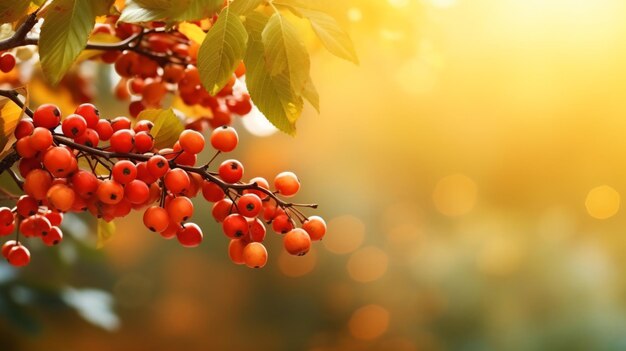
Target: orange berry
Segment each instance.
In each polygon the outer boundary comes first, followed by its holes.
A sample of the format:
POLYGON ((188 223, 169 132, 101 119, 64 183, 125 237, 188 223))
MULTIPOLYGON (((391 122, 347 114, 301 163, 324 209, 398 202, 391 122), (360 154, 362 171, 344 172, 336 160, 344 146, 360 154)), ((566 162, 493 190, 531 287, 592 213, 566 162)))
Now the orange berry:
POLYGON ((143 222, 146 227, 150 230, 154 232, 161 232, 167 229, 170 224, 170 219, 168 213, 164 208, 157 206, 151 206, 145 210, 143 217, 143 222))
POLYGON ((283 239, 283 244, 287 252, 293 255, 301 256, 305 255, 309 251, 311 244, 311 239, 306 231, 300 228, 295 228, 286 234, 283 239))
POLYGON ((121 184, 113 180, 104 180, 98 187, 96 193, 98 200, 105 204, 114 205, 119 203, 124 197, 124 189, 121 184))
POLYGON ((243 256, 245 264, 250 268, 262 268, 267 262, 267 251, 264 245, 260 243, 256 242, 251 242, 245 246, 243 252, 243 256))
POLYGON ((298 191, 300 187, 300 183, 296 175, 292 172, 282 172, 275 177, 274 181, 274 185, 277 191, 282 195, 286 197, 290 197, 295 195, 298 191))
POLYGON ((326 224, 323 218, 316 216, 311 216, 303 223, 302 227, 309 235, 311 239, 315 241, 322 240, 326 232, 327 228, 326 224))

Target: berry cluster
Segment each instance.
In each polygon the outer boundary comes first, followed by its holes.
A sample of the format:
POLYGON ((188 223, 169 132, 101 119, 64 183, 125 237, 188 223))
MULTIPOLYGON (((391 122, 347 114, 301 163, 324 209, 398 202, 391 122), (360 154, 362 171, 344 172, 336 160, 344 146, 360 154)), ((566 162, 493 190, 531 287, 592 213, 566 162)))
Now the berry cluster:
MULTIPOLYGON (((215 171, 209 171, 211 162, 197 167, 197 155, 204 150, 206 141, 202 133, 190 129, 184 130, 171 148, 156 149, 152 134, 153 122, 146 120, 132 120, 126 117, 118 117, 111 120, 100 118, 97 108, 90 104, 82 104, 73 113, 63 118, 58 106, 44 103, 34 111, 26 110, 32 118, 21 119, 15 130, 15 152, 21 157, 15 177, 25 194, 18 199, 15 208, 0 208, 0 235, 9 235, 16 229, 17 238, 3 244, 2 253, 12 265, 21 266, 28 264, 30 257, 29 251, 19 240, 20 234, 27 238, 39 238, 47 245, 55 245, 64 238, 60 227, 65 212, 88 212, 107 221, 126 216, 133 210, 143 211, 143 222, 148 229, 168 239, 175 238, 185 247, 196 247, 202 242, 203 234, 199 226, 189 221, 195 212, 191 199, 200 193, 206 201, 213 202, 212 215, 222 226, 224 234, 231 239, 228 251, 232 262, 257 268, 264 266, 267 260, 267 252, 263 244, 266 233, 266 222, 276 233, 283 234, 284 248, 292 255, 305 255, 309 250, 312 240, 320 240, 326 232, 325 220, 317 216, 307 217, 297 208, 316 206, 290 203, 280 198, 294 196, 300 188, 300 182, 293 172, 282 172, 275 177, 272 188, 266 179, 258 177, 243 184, 244 166, 234 159, 224 160, 215 171), (303 225, 297 229, 294 218, 303 225)), ((213 130, 208 141, 216 151, 215 156, 235 150, 239 140, 237 133, 232 127, 222 126, 213 130)))
POLYGON ((199 105, 211 111, 212 116, 202 116, 188 122, 190 128, 199 131, 205 130, 209 125, 213 128, 231 124, 233 114, 242 116, 248 114, 252 107, 249 94, 242 92, 234 92, 233 87, 237 78, 245 74, 245 66, 241 63, 227 84, 214 98, 202 87, 198 70, 196 66, 199 44, 190 40, 177 30, 165 30, 164 23, 156 22, 147 23, 144 27, 118 21, 116 16, 108 16, 106 23, 98 24, 93 31, 92 36, 101 33, 117 37, 124 45, 120 48, 118 44, 98 55, 101 61, 114 65, 115 70, 122 78, 115 89, 115 95, 122 100, 130 100, 129 113, 134 118, 145 108, 158 108, 167 93, 178 94, 183 103, 189 106, 199 105))
POLYGON ((0 71, 4 73, 7 73, 11 71, 15 68, 16 64, 16 58, 12 53, 8 52, 3 52, 5 53, 0 53, 0 71))

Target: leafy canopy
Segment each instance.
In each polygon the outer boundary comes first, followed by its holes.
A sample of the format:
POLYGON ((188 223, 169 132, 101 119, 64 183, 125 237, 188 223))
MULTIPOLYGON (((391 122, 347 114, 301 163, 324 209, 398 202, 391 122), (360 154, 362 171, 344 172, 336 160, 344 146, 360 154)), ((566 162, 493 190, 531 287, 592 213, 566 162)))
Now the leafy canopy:
MULTIPOLYGON (((197 63, 202 84, 210 94, 215 95, 227 84, 242 60, 246 67, 246 84, 253 102, 272 124, 282 131, 291 135, 296 134, 296 123, 302 112, 305 99, 319 112, 319 95, 310 76, 310 57, 300 34, 288 17, 295 16, 308 20, 311 28, 325 48, 336 56, 358 64, 356 52, 350 38, 333 17, 316 6, 316 1, 298 0, 160 0, 126 0, 120 14, 119 22, 142 23, 153 21, 164 21, 169 28, 175 28, 200 45, 197 63), (206 33, 192 21, 212 18, 217 15, 217 20, 206 33)), ((57 84, 74 64, 88 56, 85 50, 98 16, 115 13, 121 1, 107 0, 51 0, 38 15, 44 19, 39 40, 40 57, 43 74, 51 84, 57 84)), ((41 5, 41 1, 16 0, 0 6, 0 22, 17 22, 24 18, 28 10, 41 5)), ((172 110, 151 110, 139 117, 154 120, 156 125, 166 126, 174 120, 172 110)), ((163 143, 167 143, 169 136, 163 135, 163 143)))

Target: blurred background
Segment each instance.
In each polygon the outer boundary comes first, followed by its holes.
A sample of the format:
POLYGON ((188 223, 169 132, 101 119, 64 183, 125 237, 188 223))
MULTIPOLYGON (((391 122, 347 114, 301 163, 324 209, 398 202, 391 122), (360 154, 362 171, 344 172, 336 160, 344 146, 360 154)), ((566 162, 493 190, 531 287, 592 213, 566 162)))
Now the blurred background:
MULTIPOLYGON (((138 215, 117 222, 117 232, 102 250, 93 250, 90 229, 78 220, 68 220, 75 237, 87 237, 86 241, 72 240, 53 250, 37 249, 30 267, 17 271, 0 262, 0 350, 310 350, 626 350, 626 215, 619 202, 626 191, 626 16, 626 2, 619 0, 351 0, 326 2, 352 36, 362 64, 358 67, 331 56, 310 36, 314 80, 321 95, 321 113, 308 109, 299 122, 296 139, 266 129, 255 115, 236 121, 243 143, 234 155, 243 162, 249 175, 271 178, 283 169, 298 173, 303 186, 296 201, 320 203, 317 213, 327 220, 329 232, 306 257, 290 257, 282 251, 279 236, 268 237, 269 264, 260 271, 230 264, 227 254, 227 241, 209 215, 210 205, 198 200, 196 220, 205 230, 205 241, 199 249, 185 249, 144 230, 138 215)), ((124 103, 117 111, 104 94, 99 102, 110 116, 125 113, 124 103)), ((100 89, 110 89, 111 83, 102 78, 100 89)))

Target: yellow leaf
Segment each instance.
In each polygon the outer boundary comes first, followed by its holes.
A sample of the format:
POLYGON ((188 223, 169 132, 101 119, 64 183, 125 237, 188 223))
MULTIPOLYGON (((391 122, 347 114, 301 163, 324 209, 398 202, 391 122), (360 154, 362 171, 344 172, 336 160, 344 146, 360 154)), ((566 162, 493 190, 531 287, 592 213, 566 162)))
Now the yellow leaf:
POLYGON ((195 24, 187 22, 181 22, 178 27, 179 32, 183 34, 189 39, 199 44, 201 44, 206 36, 206 34, 200 27, 195 24))
POLYGON ((107 222, 102 219, 98 219, 97 224, 97 241, 96 248, 101 249, 107 241, 111 239, 111 238, 115 232, 116 227, 113 221, 107 222))
MULTIPOLYGON (((122 40, 114 35, 104 33, 98 33, 91 35, 89 39, 89 43, 98 44, 110 44, 118 42, 122 40)), ((83 50, 79 55, 76 60, 76 62, 82 62, 89 59, 94 57, 104 52, 104 50, 83 50)))
POLYGON ((191 106, 184 103, 182 99, 177 95, 172 102, 172 108, 173 108, 181 112, 189 119, 194 121, 200 118, 206 117, 207 118, 212 118, 213 116, 212 110, 197 104, 191 106))
POLYGON ((18 106, 7 98, 1 97, 0 100, 0 150, 4 151, 4 149, 11 146, 15 140, 13 133, 21 116, 22 116, 23 110, 18 106))

